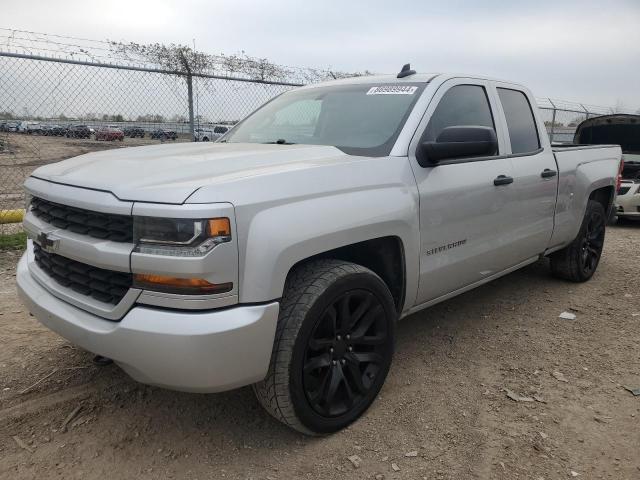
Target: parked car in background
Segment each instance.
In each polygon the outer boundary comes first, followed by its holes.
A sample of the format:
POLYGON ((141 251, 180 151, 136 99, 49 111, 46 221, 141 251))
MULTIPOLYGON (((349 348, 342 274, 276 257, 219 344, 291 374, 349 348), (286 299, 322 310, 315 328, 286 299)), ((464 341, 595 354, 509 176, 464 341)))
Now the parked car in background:
POLYGON ((613 114, 590 118, 580 123, 576 128, 574 139, 574 144, 593 145, 602 145, 613 144, 620 145, 622 150, 624 165, 621 175, 622 182, 617 193, 617 197, 613 213, 619 220, 634 219, 640 219, 640 115, 624 114, 613 114))
POLYGON ((6 126, 6 131, 9 132, 18 132, 19 126, 19 122, 17 122, 13 121, 15 122, 8 122, 6 126))
POLYGON ((42 132, 42 128, 40 122, 30 121, 21 121, 18 127, 18 131, 22 133, 29 134, 39 134, 42 132))
POLYGON ((129 126, 122 129, 123 132, 126 137, 137 138, 135 137, 144 138, 146 133, 144 129, 142 127, 136 126, 129 126))
POLYGON ((96 131, 95 136, 95 140, 114 141, 118 140, 119 141, 124 141, 124 135, 123 131, 117 128, 111 127, 101 127, 96 131))
POLYGON ((67 138, 87 138, 87 139, 91 137, 91 129, 86 125, 71 125, 67 130, 65 134, 67 138))
MULTIPOLYGON (((596 272, 604 245, 606 216, 614 201, 622 154, 619 146, 551 146, 533 94, 522 85, 473 75, 417 74, 407 64, 398 75, 348 78, 289 90, 255 111, 218 142, 207 145, 186 143, 95 152, 39 167, 24 183, 31 200, 24 217, 28 248, 17 266, 18 290, 29 311, 45 325, 84 349, 112 359, 135 379, 145 383, 191 392, 216 392, 251 385, 260 403, 272 416, 302 433, 319 435, 339 431, 360 417, 377 397, 392 363, 397 320, 548 257, 553 275, 572 282, 587 282, 596 272)), ((428 364, 418 375, 429 376, 428 364)))
POLYGON ((204 128, 196 129, 194 133, 194 140, 203 142, 214 141, 224 135, 229 129, 229 127, 223 126, 216 126, 212 129, 208 129, 204 128))
POLYGON ((153 131, 152 131, 150 135, 151 140, 152 139, 169 140, 176 140, 177 138, 177 134, 175 131, 166 129, 157 129, 153 131))
POLYGON ((7 132, 8 130, 8 123, 6 121, 2 121, 1 123, 0 121, 0 132, 7 132))
POLYGON ((65 135, 67 130, 66 128, 59 125, 43 125, 41 128, 41 134, 47 136, 63 136, 65 135))

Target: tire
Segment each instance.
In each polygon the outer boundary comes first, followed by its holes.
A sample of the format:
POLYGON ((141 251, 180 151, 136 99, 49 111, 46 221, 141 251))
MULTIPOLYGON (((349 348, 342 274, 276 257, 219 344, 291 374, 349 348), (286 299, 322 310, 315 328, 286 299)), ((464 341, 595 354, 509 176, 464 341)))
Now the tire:
POLYGON ((209 138, 207 137, 203 137, 202 142, 209 142, 209 138))
POLYGON ((599 202, 589 200, 581 227, 577 236, 570 245, 551 255, 551 270, 554 276, 574 282, 584 282, 590 279, 596 271, 601 255, 604 243, 605 233, 605 226, 607 219, 605 210, 599 202))
POLYGON ((346 427, 361 416, 375 399, 384 382, 392 360, 397 315, 392 297, 386 284, 372 271, 359 265, 339 260, 315 260, 297 267, 288 275, 281 304, 269 370, 264 380, 252 386, 261 405, 274 417, 290 427, 307 435, 319 435, 332 433, 346 427), (345 318, 354 321, 350 329, 343 324, 345 318))

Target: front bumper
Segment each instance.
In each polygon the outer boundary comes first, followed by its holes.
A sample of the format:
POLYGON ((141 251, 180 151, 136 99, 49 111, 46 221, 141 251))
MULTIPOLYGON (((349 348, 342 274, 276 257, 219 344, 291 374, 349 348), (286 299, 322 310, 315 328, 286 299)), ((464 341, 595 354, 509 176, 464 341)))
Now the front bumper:
POLYGON ((19 262, 16 276, 19 294, 29 310, 41 323, 70 341, 89 351, 112 359, 134 379, 143 383, 184 391, 201 392, 219 392, 254 383, 264 378, 269 367, 279 308, 278 302, 261 305, 238 307, 204 312, 160 309, 135 306, 118 322, 107 320, 76 307, 52 295, 29 273, 26 254, 19 262))

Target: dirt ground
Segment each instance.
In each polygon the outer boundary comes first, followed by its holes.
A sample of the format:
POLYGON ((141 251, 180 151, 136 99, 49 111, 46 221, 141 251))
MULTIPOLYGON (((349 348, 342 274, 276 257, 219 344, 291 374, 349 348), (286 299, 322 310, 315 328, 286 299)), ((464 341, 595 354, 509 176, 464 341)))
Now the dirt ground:
POLYGON ((18 252, 0 253, 0 478, 13 480, 50 478, 113 479, 135 478, 228 479, 352 478, 361 479, 547 479, 582 478, 640 479, 640 396, 634 397, 623 385, 640 389, 640 225, 609 227, 603 260, 593 280, 582 285, 553 280, 542 262, 403 320, 399 325, 397 351, 391 371, 380 396, 363 418, 344 431, 325 438, 308 438, 291 431, 262 411, 249 388, 213 395, 177 393, 137 384, 115 366, 97 367, 91 363, 91 354, 75 347, 38 324, 17 300, 14 278, 18 252), (557 318, 564 310, 576 314, 575 321, 557 318), (355 455, 362 461, 357 469, 347 457, 355 455), (76 413, 63 429, 66 418, 76 413))

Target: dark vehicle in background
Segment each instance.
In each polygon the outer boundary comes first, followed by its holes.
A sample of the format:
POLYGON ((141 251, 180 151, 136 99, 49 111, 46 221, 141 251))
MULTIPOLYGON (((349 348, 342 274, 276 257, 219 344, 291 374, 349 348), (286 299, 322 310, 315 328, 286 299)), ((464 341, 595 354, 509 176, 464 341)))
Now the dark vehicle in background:
POLYGON ((59 125, 46 125, 42 127, 42 129, 41 134, 47 136, 65 136, 67 131, 67 128, 59 125))
POLYGON ((575 132, 574 139, 574 144, 593 145, 621 145, 625 166, 622 173, 622 179, 640 179, 640 115, 624 114, 614 114, 589 118, 578 125, 575 132))
POLYGON ((101 127, 96 131, 95 136, 95 140, 116 141, 114 140, 123 141, 124 139, 124 135, 123 131, 117 128, 109 127, 101 127))
POLYGON ((177 134, 176 132, 172 130, 162 129, 158 129, 151 132, 150 137, 151 139, 168 140, 176 140, 177 138, 177 134))
POLYGON ((632 219, 640 220, 640 115, 624 114, 614 114, 590 118, 584 121, 577 126, 574 138, 574 143, 579 144, 596 145, 613 144, 620 145, 623 156, 624 166, 621 172, 621 180, 615 203, 615 208, 610 214, 617 216, 619 222, 632 219))
POLYGON ((91 129, 86 125, 72 125, 67 129, 66 134, 66 138, 85 138, 89 139, 91 136, 91 129))
POLYGON ((136 126, 129 126, 122 129, 124 136, 134 138, 138 137, 140 138, 144 138, 146 133, 144 129, 142 127, 136 126))

